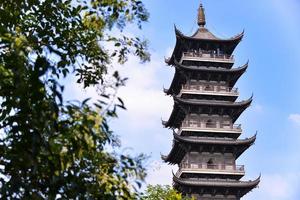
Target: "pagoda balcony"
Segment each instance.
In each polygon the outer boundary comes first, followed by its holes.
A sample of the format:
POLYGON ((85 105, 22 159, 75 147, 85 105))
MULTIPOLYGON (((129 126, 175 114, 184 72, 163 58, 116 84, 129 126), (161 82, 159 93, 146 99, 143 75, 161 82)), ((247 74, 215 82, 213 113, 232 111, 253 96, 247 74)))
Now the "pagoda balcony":
POLYGON ((180 177, 182 173, 193 173, 212 174, 220 174, 233 175, 237 175, 241 176, 245 175, 245 172, 244 165, 232 165, 218 164, 220 165, 214 164, 201 163, 199 164, 180 164, 179 169, 176 174, 177 177, 180 177))
POLYGON ((182 55, 180 62, 181 65, 184 60, 187 61, 197 61, 212 62, 229 63, 234 63, 234 57, 233 55, 219 54, 212 52, 206 51, 203 51, 199 52, 184 52, 182 55))
POLYGON ((220 133, 232 133, 241 134, 242 132, 241 124, 234 124, 231 126, 224 126, 219 127, 214 125, 210 126, 209 125, 205 126, 199 126, 196 124, 192 124, 188 125, 184 123, 181 127, 178 132, 178 135, 182 135, 180 134, 185 131, 202 132, 220 133))
POLYGON ((184 94, 209 95, 229 96, 235 96, 237 97, 239 95, 238 88, 233 88, 222 86, 212 86, 204 87, 200 85, 192 85, 188 84, 190 85, 183 85, 181 90, 178 96, 181 97, 183 93, 184 94))

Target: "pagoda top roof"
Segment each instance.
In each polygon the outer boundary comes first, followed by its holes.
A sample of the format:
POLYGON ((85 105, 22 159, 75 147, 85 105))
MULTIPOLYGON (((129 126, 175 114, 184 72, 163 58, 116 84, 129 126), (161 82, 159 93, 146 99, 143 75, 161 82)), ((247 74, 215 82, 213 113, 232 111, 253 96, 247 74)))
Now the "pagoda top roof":
POLYGON ((240 188, 249 188, 250 190, 254 188, 259 184, 261 175, 256 180, 250 181, 231 181, 222 179, 216 180, 212 179, 202 180, 181 178, 177 177, 173 172, 173 181, 176 183, 184 185, 202 187, 221 187, 240 188))
POLYGON ((182 51, 186 51, 186 42, 187 42, 194 45, 195 47, 199 48, 199 45, 205 48, 206 45, 214 43, 217 44, 225 45, 224 52, 226 54, 231 55, 236 47, 242 39, 244 35, 244 30, 240 33, 235 36, 231 37, 232 38, 223 39, 216 36, 212 33, 205 27, 206 23, 205 15, 203 6, 201 4, 198 11, 198 23, 199 27, 196 32, 192 35, 191 36, 187 36, 184 34, 174 25, 175 29, 176 39, 176 44, 173 52, 172 55, 168 61, 167 64, 172 65, 174 64, 174 58, 179 58, 177 57, 181 56, 182 51))
POLYGON ((196 45, 194 46, 200 45, 205 46, 205 44, 214 43, 219 44, 223 44, 226 46, 226 50, 224 50, 224 54, 231 55, 236 47, 242 39, 244 35, 244 31, 243 31, 235 36, 227 39, 222 39, 217 37, 208 30, 207 28, 203 27, 198 28, 198 29, 192 36, 188 36, 184 35, 175 25, 176 42, 175 47, 172 54, 170 58, 166 60, 167 64, 170 65, 174 65, 174 59, 180 59, 181 54, 185 51, 187 51, 185 43, 187 42, 196 45))
POLYGON ((244 34, 244 31, 241 33, 233 37, 226 39, 222 39, 217 37, 213 34, 206 28, 205 29, 206 21, 205 11, 202 4, 200 4, 198 11, 198 16, 197 23, 199 26, 198 30, 191 36, 186 36, 179 31, 175 25, 175 32, 177 37, 182 38, 195 40, 212 40, 224 42, 233 41, 237 41, 241 40, 244 34))
POLYGON ((192 40, 207 41, 226 43, 229 42, 235 42, 239 43, 242 39, 244 35, 244 30, 240 33, 230 38, 225 39, 219 38, 209 31, 207 28, 203 27, 199 27, 195 33, 193 35, 189 36, 184 35, 176 26, 175 24, 174 26, 176 37, 176 38, 181 39, 192 40))

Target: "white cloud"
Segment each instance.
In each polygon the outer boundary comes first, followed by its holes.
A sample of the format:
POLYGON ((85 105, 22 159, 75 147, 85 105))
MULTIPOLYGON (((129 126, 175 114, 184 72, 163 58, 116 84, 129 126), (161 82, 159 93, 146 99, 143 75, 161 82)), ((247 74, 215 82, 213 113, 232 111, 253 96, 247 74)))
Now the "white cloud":
POLYGON ((290 114, 289 116, 289 120, 290 120, 299 125, 300 125, 300 114, 290 114))
POLYGON ((122 77, 128 77, 129 79, 125 87, 120 88, 118 94, 124 101, 127 109, 128 110, 119 112, 120 118, 113 121, 113 130, 117 131, 116 133, 121 136, 122 143, 123 145, 132 147, 139 152, 153 153, 153 159, 159 159, 159 152, 168 152, 171 147, 172 135, 170 130, 164 129, 161 123, 161 119, 167 120, 172 110, 173 105, 173 101, 171 97, 165 95, 163 91, 163 85, 169 85, 173 76, 171 67, 165 67, 163 55, 162 57, 152 53, 152 60, 148 63, 141 64, 137 58, 131 56, 126 65, 117 67, 122 77))
POLYGON ((271 176, 267 176, 262 179, 261 188, 263 191, 264 189, 266 193, 269 194, 272 199, 276 198, 280 198, 280 199, 288 197, 289 191, 289 184, 287 180, 283 177, 279 175, 275 175, 271 176))
MULTIPOLYGON (((140 126, 147 124, 148 126, 152 122, 156 123, 157 119, 165 118, 168 117, 171 111, 173 103, 172 102, 172 98, 165 96, 163 92, 163 83, 165 78, 164 75, 168 76, 168 74, 164 73, 163 68, 165 68, 163 61, 163 59, 153 54, 152 61, 149 63, 141 64, 137 58, 130 58, 128 62, 125 66, 119 67, 120 74, 124 77, 128 77, 129 79, 125 87, 119 89, 119 95, 123 98, 127 108, 126 114, 128 123, 135 123, 135 125, 138 120, 140 126)), ((172 80, 166 80, 169 82, 172 80)))
MULTIPOLYGON (((166 119, 171 112, 172 106, 173 105, 172 98, 165 95, 163 91, 164 78, 167 86, 171 81, 172 73, 171 75, 172 70, 164 65, 164 58, 156 55, 152 55, 152 60, 148 63, 141 63, 135 56, 129 56, 128 62, 124 65, 114 64, 114 69, 118 70, 121 76, 129 78, 125 87, 119 88, 118 95, 125 103, 127 110, 124 114, 126 116, 125 119, 120 118, 119 120, 126 120, 127 124, 134 124, 136 127, 138 121, 138 126, 151 125, 162 118, 166 119)), ((74 99, 78 99, 82 100, 89 97, 96 99, 99 97, 95 88, 84 89, 76 83, 75 79, 67 79, 66 84, 65 98, 69 100, 74 99)))
POLYGON ((128 87, 119 93, 125 102, 127 109, 128 109, 125 114, 127 122, 131 125, 135 126, 137 128, 142 127, 157 126, 156 122, 162 118, 162 115, 164 119, 170 114, 171 110, 172 102, 170 98, 164 97, 161 91, 151 89, 145 90, 138 88, 134 89, 128 87))
POLYGON ((177 166, 171 166, 161 162, 162 161, 153 161, 155 162, 151 163, 150 168, 148 171, 148 175, 146 179, 147 184, 155 185, 159 184, 162 185, 171 185, 172 183, 172 170, 175 174, 178 168, 177 166))

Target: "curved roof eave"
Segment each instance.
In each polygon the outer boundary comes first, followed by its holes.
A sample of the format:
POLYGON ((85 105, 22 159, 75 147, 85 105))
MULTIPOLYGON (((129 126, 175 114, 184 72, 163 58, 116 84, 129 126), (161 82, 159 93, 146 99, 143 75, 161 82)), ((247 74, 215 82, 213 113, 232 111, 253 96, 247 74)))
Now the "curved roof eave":
POLYGON ((261 176, 260 176, 256 179, 252 181, 251 180, 249 181, 223 181, 217 180, 219 181, 207 180, 203 181, 197 180, 185 180, 181 178, 177 177, 173 172, 173 181, 177 183, 186 185, 195 186, 204 186, 211 187, 209 186, 220 187, 227 187, 246 188, 255 188, 259 184, 261 176))
POLYGON ((168 157, 168 155, 165 155, 161 154, 161 159, 164 161, 166 161, 168 157))
POLYGON ((162 120, 162 125, 165 126, 167 125, 168 121, 166 121, 162 120))
POLYGON ((212 139, 194 138, 188 138, 181 136, 174 132, 173 135, 175 140, 184 142, 189 143, 196 143, 209 144, 232 145, 251 145, 255 142, 257 134, 256 136, 256 134, 250 138, 248 138, 241 140, 227 140, 229 141, 223 140, 212 139))
POLYGON ((176 104, 177 101, 178 102, 185 104, 198 105, 207 105, 218 106, 233 107, 240 106, 244 106, 248 107, 251 103, 253 99, 253 95, 248 99, 243 101, 237 102, 222 102, 218 101, 204 100, 195 100, 185 99, 174 96, 173 98, 176 104))
POLYGON ((167 121, 163 121, 163 124, 166 129, 167 127, 170 128, 172 127, 171 123, 173 118, 175 117, 178 111, 178 109, 181 109, 177 107, 179 106, 178 105, 175 101, 173 107, 173 108, 168 120, 167 121))
POLYGON ((178 75, 178 70, 175 70, 175 74, 174 75, 170 86, 169 89, 164 89, 164 93, 167 95, 170 95, 171 93, 170 89, 176 84, 176 79, 178 78, 179 74, 178 75))
POLYGON ((185 154, 185 151, 183 150, 181 145, 179 144, 174 140, 173 141, 173 146, 171 150, 167 155, 162 155, 161 153, 161 157, 163 161, 173 165, 175 164, 179 164, 180 162, 183 158, 185 154), (176 148, 175 149, 175 144, 178 147, 176 148), (177 148, 177 152, 176 150, 177 148))
POLYGON ((242 66, 240 67, 229 69, 224 68, 206 67, 188 66, 180 64, 177 60, 174 60, 175 68, 190 70, 200 71, 204 71, 221 72, 234 73, 239 72, 244 73, 248 67, 249 63, 249 61, 242 66))

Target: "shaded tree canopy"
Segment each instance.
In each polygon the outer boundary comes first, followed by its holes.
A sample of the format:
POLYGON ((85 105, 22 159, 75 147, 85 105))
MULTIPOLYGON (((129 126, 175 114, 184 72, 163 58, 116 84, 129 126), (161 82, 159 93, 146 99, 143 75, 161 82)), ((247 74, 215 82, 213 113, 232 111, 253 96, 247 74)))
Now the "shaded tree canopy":
POLYGON ((108 125, 107 120, 112 117, 116 117, 116 107, 126 108, 120 98, 110 107, 113 96, 104 92, 106 88, 113 90, 124 84, 125 79, 121 78, 116 70, 110 77, 108 73, 113 59, 122 64, 126 61, 129 54, 137 55, 142 61, 148 61, 147 42, 138 37, 128 37, 122 32, 128 23, 136 24, 140 29, 143 22, 147 21, 148 13, 141 1, 135 0, 92 0, 88 1, 72 0, 1 0, 0 5, 0 183, 0 199, 133 199, 138 197, 135 189, 145 177, 145 170, 143 165, 144 155, 134 157, 106 151, 106 147, 110 146, 114 149, 119 146, 118 138, 113 134, 108 125), (103 89, 97 103, 91 103, 88 99, 82 102, 74 101, 68 102, 64 101, 62 79, 72 75, 76 76, 77 83, 86 87, 98 86, 103 89), (112 31, 118 32, 115 36, 112 31))
POLYGON ((173 190, 170 186, 154 185, 156 186, 149 185, 148 186, 145 193, 142 197, 141 199, 144 200, 192 200, 191 198, 185 197, 184 197, 174 189, 173 190))

